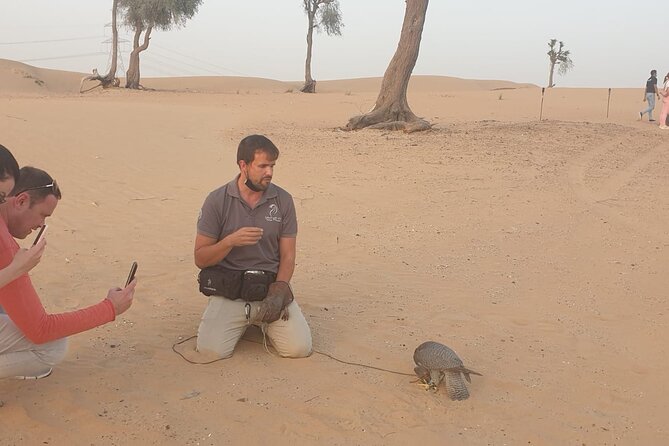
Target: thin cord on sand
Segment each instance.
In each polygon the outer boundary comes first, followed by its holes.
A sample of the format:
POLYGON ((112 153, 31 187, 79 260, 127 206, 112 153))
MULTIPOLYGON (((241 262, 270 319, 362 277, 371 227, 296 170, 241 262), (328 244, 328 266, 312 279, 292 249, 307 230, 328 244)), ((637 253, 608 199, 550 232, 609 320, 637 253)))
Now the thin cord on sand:
MULTIPOLYGON (((313 349, 313 352, 329 358, 340 363, 355 366, 372 369, 399 375, 415 377, 417 375, 413 374, 405 373, 359 363, 341 360, 330 354, 313 349)), ((193 335, 193 336, 177 342, 172 345, 172 350, 189 363, 199 365, 205 365, 214 363, 227 358, 220 358, 206 362, 199 362, 193 361, 187 358, 175 348, 178 346, 197 337, 197 335, 193 335)), ((263 345, 266 351, 276 356, 279 356, 270 350, 266 341, 265 332, 263 328, 263 343, 247 339, 241 339, 249 342, 263 345)))

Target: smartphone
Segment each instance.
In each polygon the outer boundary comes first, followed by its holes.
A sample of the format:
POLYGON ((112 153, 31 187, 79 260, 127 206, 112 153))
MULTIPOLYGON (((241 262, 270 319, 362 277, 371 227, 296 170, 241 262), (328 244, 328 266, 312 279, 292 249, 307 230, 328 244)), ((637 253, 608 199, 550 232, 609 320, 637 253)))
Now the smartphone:
POLYGON ((136 261, 134 261, 131 266, 130 270, 125 286, 127 287, 134 278, 137 270, 138 265, 136 261))
POLYGON ((40 229, 33 243, 33 246, 37 244, 40 241, 48 226, 49 225, 44 224, 40 229))

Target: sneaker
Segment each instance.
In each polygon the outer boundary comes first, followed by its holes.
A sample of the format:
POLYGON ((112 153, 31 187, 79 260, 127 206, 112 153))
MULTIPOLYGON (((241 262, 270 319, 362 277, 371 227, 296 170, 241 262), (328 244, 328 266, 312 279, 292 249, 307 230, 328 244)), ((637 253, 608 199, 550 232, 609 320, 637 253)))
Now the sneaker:
POLYGON ((663 125, 665 126, 661 125, 660 124, 659 128, 664 130, 665 129, 669 129, 669 126, 663 125))
POLYGON ((39 375, 33 376, 15 376, 14 379, 25 380, 33 380, 45 378, 51 375, 53 369, 51 368, 50 367, 47 371, 39 375))
POLYGON ((649 122, 654 122, 657 120, 653 119, 649 119, 649 122))

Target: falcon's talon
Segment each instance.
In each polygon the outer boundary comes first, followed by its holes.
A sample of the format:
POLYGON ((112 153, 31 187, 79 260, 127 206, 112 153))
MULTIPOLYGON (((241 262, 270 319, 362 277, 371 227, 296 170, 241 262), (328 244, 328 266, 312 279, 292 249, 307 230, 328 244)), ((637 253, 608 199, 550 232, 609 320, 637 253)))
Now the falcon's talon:
POLYGON ((425 388, 425 391, 429 391, 431 387, 428 383, 420 382, 419 381, 418 385, 425 388))

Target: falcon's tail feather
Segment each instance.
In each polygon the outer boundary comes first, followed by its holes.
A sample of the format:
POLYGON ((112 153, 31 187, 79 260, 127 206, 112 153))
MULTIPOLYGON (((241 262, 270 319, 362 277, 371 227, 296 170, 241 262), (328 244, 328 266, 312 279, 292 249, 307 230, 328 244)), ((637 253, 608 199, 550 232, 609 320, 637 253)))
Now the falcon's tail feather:
POLYGON ((447 394, 451 400, 464 400, 469 398, 469 393, 467 389, 464 381, 461 375, 461 371, 446 370, 446 379, 445 379, 447 394))

